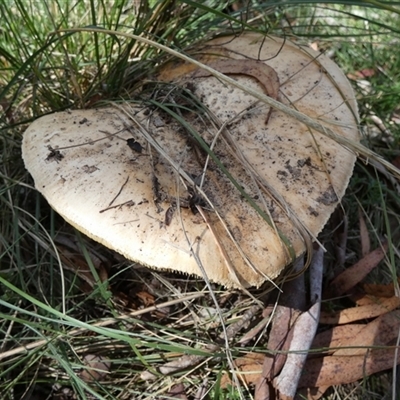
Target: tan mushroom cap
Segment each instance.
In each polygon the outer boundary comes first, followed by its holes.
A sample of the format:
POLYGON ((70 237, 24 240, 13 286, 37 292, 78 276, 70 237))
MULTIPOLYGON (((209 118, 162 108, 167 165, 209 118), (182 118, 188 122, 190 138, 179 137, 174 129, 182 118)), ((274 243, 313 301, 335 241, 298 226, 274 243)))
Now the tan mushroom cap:
MULTIPOLYGON (((48 115, 37 120, 25 131, 22 148, 25 164, 35 181, 36 188, 43 194, 53 208, 69 222, 87 235, 131 259, 153 268, 178 271, 203 276, 198 264, 202 264, 209 279, 229 287, 259 286, 267 279, 275 279, 292 259, 281 237, 289 240, 296 257, 305 251, 305 244, 298 227, 288 217, 287 212, 295 214, 310 234, 316 236, 321 230, 343 195, 351 175, 355 160, 351 152, 281 112, 274 110, 266 123, 269 107, 255 101, 253 97, 210 76, 195 77, 186 65, 176 65, 171 74, 163 72, 159 80, 177 80, 203 102, 215 117, 213 123, 204 115, 181 111, 182 116, 200 133, 207 144, 216 143, 213 151, 251 200, 274 220, 272 228, 249 203, 214 162, 210 161, 200 190, 195 186, 200 184, 206 153, 187 138, 191 136, 179 123, 162 111, 133 107, 122 109, 79 110, 48 115), (268 185, 287 203, 283 207, 263 189, 268 185), (128 146, 127 139, 132 139, 143 148, 141 154, 128 146), (219 132, 220 125, 241 113, 241 115, 219 132), (158 144, 165 152, 168 159, 157 151, 158 144), (150 135, 154 142, 149 146, 145 135, 150 135)), ((237 38, 219 38, 201 49, 202 61, 221 59, 261 59, 274 69, 280 81, 278 100, 314 118, 319 118, 337 133, 357 141, 359 137, 357 126, 357 108, 350 84, 337 66, 326 57, 292 43, 275 38, 265 40, 254 34, 247 34, 237 38)), ((230 76, 265 94, 267 88, 251 74, 236 73, 230 76)), ((179 104, 180 97, 171 97, 179 104)))

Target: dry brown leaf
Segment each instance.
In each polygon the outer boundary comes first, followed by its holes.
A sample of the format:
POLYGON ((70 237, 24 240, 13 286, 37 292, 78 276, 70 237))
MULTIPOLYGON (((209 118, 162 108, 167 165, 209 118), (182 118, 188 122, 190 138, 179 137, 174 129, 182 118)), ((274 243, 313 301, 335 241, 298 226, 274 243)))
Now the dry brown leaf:
MULTIPOLYGON (((175 399, 182 400, 186 400, 188 399, 186 393, 184 385, 182 383, 178 383, 180 384, 173 385, 166 395, 168 399, 175 399)), ((159 398, 161 399, 159 400, 167 398, 163 396, 159 398)))
POLYGON ((354 80, 358 80, 368 78, 373 76, 377 73, 376 72, 374 69, 368 68, 370 69, 366 68, 368 69, 358 70, 353 73, 348 73, 347 76, 350 79, 354 80))
POLYGON ((260 375, 263 363, 265 356, 264 354, 249 353, 245 363, 243 359, 240 363, 235 363, 240 369, 243 373, 239 375, 240 379, 248 384, 254 384, 260 375))
MULTIPOLYGON (((262 84, 267 95, 277 100, 278 98, 280 87, 279 78, 275 70, 266 64, 256 61, 248 59, 242 60, 224 59, 208 62, 207 63, 208 66, 224 74, 229 74, 250 76, 258 81, 262 84)), ((211 73, 203 69, 196 69, 193 74, 189 75, 189 79, 204 77, 209 77, 211 73)), ((267 124, 272 111, 272 107, 267 115, 265 123, 267 124)))
POLYGON ((278 306, 275 312, 273 326, 272 326, 268 342, 268 349, 272 351, 276 350, 280 350, 285 348, 287 342, 290 342, 290 336, 289 334, 294 322, 297 318, 299 314, 299 312, 290 308, 282 306, 278 306))
MULTIPOLYGON (((312 349, 328 349, 340 347, 342 343, 347 341, 356 336, 367 324, 349 324, 347 325, 342 325, 334 327, 328 330, 322 332, 317 335, 314 340, 312 345, 312 349)), ((332 353, 334 350, 331 350, 332 353)))
POLYGON ((352 288, 358 284, 371 270, 375 268, 384 257, 387 249, 387 244, 385 243, 382 248, 378 248, 373 251, 359 261, 351 267, 347 269, 335 278, 333 280, 330 285, 325 297, 334 297, 339 296, 347 292, 352 288))
MULTIPOLYGON (((395 295, 394 283, 390 283, 385 285, 379 284, 365 284, 363 285, 363 289, 367 295, 369 295, 379 297, 391 297, 395 295)), ((400 279, 398 277, 398 283, 400 283, 400 279)))
MULTIPOLYGON (((64 267, 69 270, 74 272, 92 288, 93 288, 96 283, 96 280, 92 273, 84 256, 62 245, 58 245, 57 248, 64 267)), ((108 278, 108 273, 105 267, 101 261, 97 259, 94 255, 91 255, 92 262, 97 272, 101 282, 105 282, 108 278)))
POLYGON ((344 356, 363 355, 370 351, 368 347, 375 346, 383 346, 387 345, 397 338, 400 327, 400 310, 396 310, 379 317, 365 326, 354 336, 342 341, 341 345, 347 348, 345 348, 336 350, 333 354, 335 356, 344 356))
POLYGON ((147 307, 155 305, 155 300, 154 296, 149 293, 145 291, 140 291, 136 293, 137 298, 138 297, 145 307, 147 307))
POLYGON ((265 328, 271 318, 271 314, 274 310, 274 306, 270 305, 269 305, 264 309, 262 314, 263 318, 257 325, 252 328, 247 332, 238 340, 238 344, 244 346, 265 328))
MULTIPOLYGON (((236 359, 234 363, 237 368, 236 374, 241 381, 248 385, 256 384, 261 374, 262 370, 263 363, 265 356, 264 354, 250 352, 246 356, 236 359)), ((221 379, 221 387, 224 388, 233 383, 232 382, 228 374, 224 374, 221 379)))
MULTIPOLYGON (((263 367, 263 371, 256 385, 255 394, 255 400, 266 399, 272 397, 271 391, 275 391, 272 386, 272 381, 282 368, 286 360, 286 354, 282 353, 275 354, 274 350, 288 350, 293 336, 293 326, 299 315, 301 310, 306 309, 306 303, 304 275, 302 274, 290 281, 285 282, 282 288, 282 294, 279 300, 279 304, 274 314, 274 318, 268 342, 268 349, 272 351, 270 355, 265 357, 263 367)), ((304 260, 300 257, 294 265, 294 271, 301 271, 304 267, 304 260)))
MULTIPOLYGON (((299 387, 307 387, 307 398, 315 400, 319 398, 329 386, 353 382, 363 377, 389 368, 393 365, 394 349, 356 349, 341 349, 336 351, 335 355, 318 358, 314 357, 309 357, 302 375, 299 387)), ((388 344, 396 338, 400 325, 400 311, 394 311, 379 318, 368 324, 338 326, 317 336, 312 347, 347 346, 382 346, 388 344)), ((245 357, 236 360, 235 364, 240 371, 238 375, 246 384, 256 384, 261 375, 261 364, 264 359, 264 354, 250 353, 245 357)), ((222 379, 221 387, 226 387, 231 382, 227 374, 222 379)), ((262 394, 256 390, 256 396, 262 394)), ((397 362, 400 363, 400 355, 397 362)))
MULTIPOLYGON (((255 353, 249 353, 244 357, 239 358, 235 361, 235 365, 238 369, 237 373, 239 378, 247 384, 257 384, 255 398, 266 398, 265 396, 261 397, 256 397, 261 395, 261 391, 258 388, 260 384, 260 380, 265 376, 271 382, 275 375, 279 372, 283 365, 287 355, 281 353, 268 355, 255 353)), ((274 322, 272 327, 268 344, 268 349, 272 350, 279 350, 283 351, 288 350, 291 339, 291 329, 293 322, 298 317, 299 312, 287 307, 282 306, 278 306, 275 312, 274 318, 274 322)), ((224 375, 221 380, 221 387, 226 387, 231 381, 229 375, 224 375)))
POLYGON ((361 78, 366 78, 371 77, 375 75, 376 75, 376 73, 375 69, 370 68, 366 68, 355 72, 361 78))
POLYGON ((299 387, 329 387, 334 385, 338 385, 350 383, 384 370, 392 368, 395 363, 400 364, 400 351, 397 355, 397 359, 394 361, 395 353, 395 348, 388 348, 386 349, 371 349, 367 354, 347 357, 341 356, 329 356, 321 358, 314 358, 308 360, 302 374, 299 387))
POLYGON ((102 356, 98 356, 93 354, 88 354, 84 356, 83 362, 86 368, 81 371, 79 375, 83 381, 88 382, 98 381, 102 379, 106 376, 110 369, 111 363, 108 359, 102 356))
POLYGON ((282 368, 286 360, 286 356, 285 351, 288 351, 293 335, 293 326, 294 322, 299 316, 300 312, 289 307, 282 306, 278 306, 275 312, 274 319, 268 342, 268 348, 272 352, 264 357, 264 361, 262 369, 262 374, 258 376, 258 380, 256 383, 255 396, 255 400, 259 400, 269 398, 271 388, 269 384, 282 368), (281 353, 275 353, 276 349, 282 351, 281 353))
POLYGON ((359 294, 355 294, 357 295, 350 296, 350 298, 358 307, 370 305, 375 304, 378 302, 380 297, 378 296, 365 295, 359 294))
MULTIPOLYGON (((185 355, 175 360, 166 363, 158 368, 159 373, 166 375, 172 374, 178 371, 180 371, 197 365, 201 362, 207 358, 204 356, 191 354, 189 355, 185 355)), ((142 380, 147 380, 151 381, 156 379, 156 374, 155 376, 152 372, 147 370, 142 372, 140 376, 142 380)), ((211 345, 206 349, 210 351, 210 357, 212 353, 219 350, 218 346, 211 345)))
POLYGON ((394 296, 390 298, 383 298, 377 299, 376 303, 363 306, 350 308, 337 312, 338 313, 321 312, 320 321, 321 324, 337 325, 341 324, 345 324, 364 319, 369 319, 374 318, 394 310, 400 306, 400 298, 394 296))

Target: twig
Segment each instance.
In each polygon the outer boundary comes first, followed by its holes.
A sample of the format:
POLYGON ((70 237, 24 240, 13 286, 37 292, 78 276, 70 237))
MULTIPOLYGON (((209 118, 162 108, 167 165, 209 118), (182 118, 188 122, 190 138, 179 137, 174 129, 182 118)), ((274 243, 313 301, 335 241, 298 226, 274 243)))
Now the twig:
MULTIPOLYGON (((295 322, 300 314, 299 309, 304 309, 305 299, 304 276, 302 273, 296 279, 286 282, 282 288, 282 294, 279 300, 279 304, 274 312, 274 317, 268 343, 268 348, 271 352, 273 356, 265 356, 261 375, 256 385, 255 394, 255 400, 262 400, 274 397, 272 392, 273 390, 271 383, 273 379, 281 370, 286 360, 286 355, 293 337, 293 327, 295 322)), ((295 273, 299 273, 304 268, 304 258, 298 259, 293 268, 295 273)))
POLYGON ((310 268, 310 294, 312 305, 310 309, 299 317, 295 324, 293 332, 293 339, 291 343, 287 360, 280 375, 274 381, 276 390, 280 393, 281 397, 285 399, 293 399, 296 393, 299 380, 310 348, 316 332, 319 320, 321 301, 323 262, 323 252, 320 248, 314 253, 310 268))
MULTIPOLYGON (((124 187, 125 187, 129 180, 129 176, 128 175, 125 181, 122 185, 120 189, 116 195, 111 201, 108 206, 109 207, 105 209, 107 209, 111 208, 111 207, 115 201, 121 193, 124 187)), ((100 212, 102 212, 101 210, 100 212)))

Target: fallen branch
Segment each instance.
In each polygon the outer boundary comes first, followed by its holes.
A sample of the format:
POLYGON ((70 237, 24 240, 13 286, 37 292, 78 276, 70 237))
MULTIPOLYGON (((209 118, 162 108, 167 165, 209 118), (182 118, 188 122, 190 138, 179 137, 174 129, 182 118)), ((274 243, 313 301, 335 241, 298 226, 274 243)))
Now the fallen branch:
MULTIPOLYGON (((293 326, 299 315, 301 310, 305 309, 305 294, 304 275, 302 274, 295 279, 287 282, 282 287, 282 294, 279 303, 274 312, 272 327, 269 335, 268 348, 272 355, 266 355, 263 363, 263 367, 261 375, 256 384, 255 393, 255 400, 264 400, 273 397, 272 393, 273 389, 271 383, 273 379, 281 370, 286 360, 286 355, 293 337, 293 326)), ((294 271, 299 272, 303 269, 304 263, 303 257, 294 264, 294 271)))
POLYGON ((310 267, 310 296, 313 304, 308 311, 300 315, 294 326, 293 339, 291 343, 287 360, 280 375, 274 381, 276 390, 279 392, 281 397, 287 399, 291 399, 295 396, 302 371, 304 366, 313 340, 319 323, 319 318, 321 302, 322 281, 323 269, 323 252, 320 247, 314 254, 310 267))

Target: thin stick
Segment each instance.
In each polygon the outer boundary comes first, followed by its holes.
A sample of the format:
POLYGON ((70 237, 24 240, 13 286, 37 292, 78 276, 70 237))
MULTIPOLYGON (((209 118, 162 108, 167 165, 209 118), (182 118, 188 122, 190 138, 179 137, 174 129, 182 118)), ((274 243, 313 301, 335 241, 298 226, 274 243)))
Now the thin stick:
POLYGON ((281 373, 274 381, 275 387, 283 398, 294 398, 302 371, 318 326, 319 320, 321 301, 323 263, 323 250, 320 248, 314 252, 310 267, 310 294, 312 305, 308 311, 300 315, 294 326, 293 336, 286 362, 281 373))

